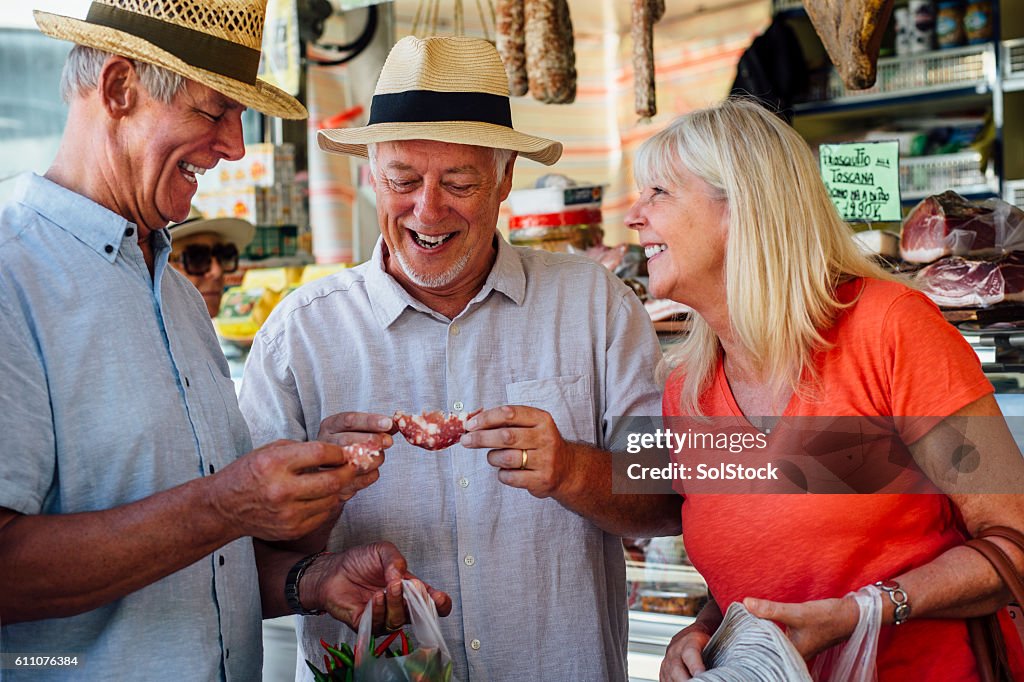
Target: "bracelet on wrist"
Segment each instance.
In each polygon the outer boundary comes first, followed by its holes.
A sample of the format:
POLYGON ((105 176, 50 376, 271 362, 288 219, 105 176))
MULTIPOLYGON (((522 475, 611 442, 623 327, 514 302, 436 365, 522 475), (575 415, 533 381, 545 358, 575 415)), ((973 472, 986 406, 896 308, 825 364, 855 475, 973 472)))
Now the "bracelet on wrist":
POLYGON ((292 612, 298 615, 321 615, 326 612, 321 609, 311 610, 304 607, 301 600, 299 588, 301 579, 308 568, 312 565, 315 560, 328 552, 324 549, 301 559, 292 566, 287 575, 284 588, 286 601, 292 612))
POLYGON ((894 606, 894 625, 901 625, 911 616, 911 609, 907 592, 901 587, 899 583, 893 580, 876 581, 875 585, 887 595, 890 601, 894 606))

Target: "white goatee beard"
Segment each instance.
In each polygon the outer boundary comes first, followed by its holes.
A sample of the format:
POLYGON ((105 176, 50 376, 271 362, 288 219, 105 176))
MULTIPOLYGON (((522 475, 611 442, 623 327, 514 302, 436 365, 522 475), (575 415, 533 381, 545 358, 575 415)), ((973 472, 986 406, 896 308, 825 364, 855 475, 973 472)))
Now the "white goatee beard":
POLYGON ((472 255, 470 250, 463 254, 447 271, 434 275, 425 275, 418 272, 414 269, 409 261, 401 251, 397 249, 392 253, 405 275, 417 286, 428 289, 436 289, 446 287, 463 273, 472 255))

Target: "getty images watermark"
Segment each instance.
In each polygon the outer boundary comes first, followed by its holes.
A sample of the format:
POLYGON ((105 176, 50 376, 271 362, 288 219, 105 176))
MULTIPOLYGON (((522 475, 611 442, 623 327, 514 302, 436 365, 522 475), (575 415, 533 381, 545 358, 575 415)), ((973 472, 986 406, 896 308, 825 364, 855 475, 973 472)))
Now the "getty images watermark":
POLYGON ((614 421, 613 492, 622 493, 744 494, 1024 494, 1024 463, 1018 443, 1024 438, 1024 418, 982 417, 814 417, 728 418, 650 417, 620 418, 614 421))

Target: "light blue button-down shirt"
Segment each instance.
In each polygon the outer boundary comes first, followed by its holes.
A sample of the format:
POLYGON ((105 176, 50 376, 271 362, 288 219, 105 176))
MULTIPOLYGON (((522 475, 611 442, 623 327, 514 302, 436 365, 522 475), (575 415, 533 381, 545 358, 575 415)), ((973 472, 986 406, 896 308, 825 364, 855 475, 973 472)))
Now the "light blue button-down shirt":
MULTIPOLYGON (((240 401, 257 443, 283 438, 316 438, 321 419, 338 411, 415 412, 425 409, 464 411, 507 404, 529 405, 549 411, 565 439, 606 446, 619 438, 623 415, 660 415, 660 395, 653 378, 660 352, 650 320, 636 296, 606 270, 583 257, 514 248, 498 236, 498 255, 484 286, 461 314, 450 320, 417 301, 383 270, 380 241, 370 262, 307 285, 284 299, 258 334, 244 372, 240 401)), ((405 555, 413 572, 454 598, 453 612, 440 622, 460 680, 617 681, 626 679, 626 579, 621 541, 555 502, 500 483, 483 450, 456 446, 434 453, 410 446, 399 434, 380 469, 380 479, 348 502, 328 544, 334 550, 380 539, 392 540, 405 555)), ((303 617, 300 630, 301 653, 317 662, 321 657, 320 637, 332 643, 352 638, 344 626, 326 617, 303 617)), ((298 676, 312 679, 303 665, 298 676)))
MULTIPOLYGON (((13 199, 0 213, 0 506, 25 514, 61 514, 102 510, 129 503, 220 469, 251 448, 250 437, 236 403, 232 382, 203 301, 191 283, 167 265, 170 244, 166 230, 152 234, 156 276, 149 275, 134 224, 87 199, 36 175, 22 176, 13 199)), ((251 539, 233 542, 187 568, 105 606, 77 616, 3 626, 0 647, 5 654, 68 654, 78 656, 79 667, 31 671, 9 668, 0 671, 2 680, 38 679, 125 680, 131 679, 258 680, 261 663, 261 607, 251 539)))

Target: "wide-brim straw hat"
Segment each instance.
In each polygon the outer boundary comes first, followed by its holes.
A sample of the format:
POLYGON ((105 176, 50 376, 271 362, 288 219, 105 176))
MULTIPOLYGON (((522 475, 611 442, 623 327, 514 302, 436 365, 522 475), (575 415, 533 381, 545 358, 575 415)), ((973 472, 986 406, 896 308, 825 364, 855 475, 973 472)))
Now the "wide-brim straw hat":
POLYGON ((246 220, 235 218, 213 218, 207 219, 196 207, 192 206, 188 217, 179 223, 169 225, 168 229, 173 239, 183 239, 195 234, 206 233, 212 233, 221 237, 225 243, 232 243, 241 251, 252 241, 255 235, 255 226, 246 220))
POLYGON ((94 0, 85 20, 36 10, 34 14, 37 25, 44 34, 158 66, 204 85, 251 108, 269 115, 292 119, 307 118, 305 106, 289 94, 257 78, 267 0, 94 0))
POLYGON ((372 99, 368 123, 365 127, 321 130, 318 134, 319 146, 326 151, 363 157, 367 156, 367 143, 419 139, 513 150, 525 157, 547 165, 553 165, 561 156, 562 145, 558 142, 516 131, 512 126, 507 75, 497 50, 487 40, 465 37, 430 37, 421 39, 411 36, 398 41, 392 49, 383 67, 372 99))

